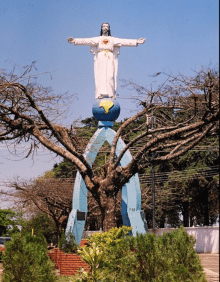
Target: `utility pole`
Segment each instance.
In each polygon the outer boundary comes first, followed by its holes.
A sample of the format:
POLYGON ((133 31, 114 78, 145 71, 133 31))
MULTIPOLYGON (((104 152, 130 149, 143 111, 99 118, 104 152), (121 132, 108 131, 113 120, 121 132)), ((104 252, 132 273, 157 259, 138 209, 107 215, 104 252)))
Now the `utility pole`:
POLYGON ((153 233, 155 233, 155 175, 154 164, 152 164, 152 203, 153 207, 152 211, 153 211, 152 215, 153 227, 153 233))
MULTIPOLYGON (((152 163, 152 207, 153 205, 152 212, 152 217, 153 229, 153 233, 155 233, 155 170, 153 162, 152 163)), ((153 130, 154 126, 154 120, 153 111, 152 109, 151 118, 151 127, 153 130)), ((154 158, 154 153, 152 153, 152 161, 154 158)))

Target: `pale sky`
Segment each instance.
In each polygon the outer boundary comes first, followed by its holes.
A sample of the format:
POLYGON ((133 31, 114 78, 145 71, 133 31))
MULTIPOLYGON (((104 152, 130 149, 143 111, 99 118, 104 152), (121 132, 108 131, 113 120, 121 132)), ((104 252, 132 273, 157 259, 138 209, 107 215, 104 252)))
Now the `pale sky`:
MULTIPOLYGON (((179 72, 185 75, 191 75, 202 67, 213 67, 217 65, 219 60, 219 31, 218 27, 219 19, 219 5, 217 0, 156 0, 152 1, 146 0, 110 0, 103 1, 94 0, 0 0, 0 29, 1 33, 0 56, 0 68, 11 71, 14 63, 20 66, 30 65, 32 61, 36 61, 37 73, 51 72, 52 80, 48 74, 39 78, 39 82, 44 86, 51 86, 56 93, 77 93, 77 98, 71 106, 72 110, 68 122, 80 118, 91 117, 94 98, 93 56, 90 52, 90 48, 86 46, 76 46, 67 43, 67 37, 92 37, 99 36, 101 24, 107 21, 111 27, 112 36, 116 37, 133 39, 146 38, 146 43, 137 47, 129 48, 125 47, 120 49, 119 61, 117 99, 121 106, 121 113, 119 120, 131 115, 135 109, 135 104, 126 98, 131 97, 131 93, 128 89, 120 87, 120 79, 131 79, 142 86, 149 87, 154 83, 155 78, 149 76, 157 72, 164 71, 175 74, 179 72)), ((0 143, 0 185, 3 185, 3 181, 15 176, 19 176, 23 178, 36 177, 51 169, 57 160, 51 160, 51 156, 47 154, 43 156, 41 150, 34 161, 26 159, 21 161, 15 160, 0 143)), ((4 207, 2 203, 0 198, 0 207, 4 207)))

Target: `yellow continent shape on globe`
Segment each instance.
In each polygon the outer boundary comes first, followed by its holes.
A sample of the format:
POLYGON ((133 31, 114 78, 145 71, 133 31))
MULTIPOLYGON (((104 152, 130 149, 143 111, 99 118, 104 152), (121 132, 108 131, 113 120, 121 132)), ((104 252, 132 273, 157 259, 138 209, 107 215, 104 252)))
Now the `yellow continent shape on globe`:
POLYGON ((112 108, 114 104, 112 101, 103 99, 103 101, 102 99, 99 105, 99 107, 103 107, 105 111, 106 114, 108 114, 111 107, 112 108))

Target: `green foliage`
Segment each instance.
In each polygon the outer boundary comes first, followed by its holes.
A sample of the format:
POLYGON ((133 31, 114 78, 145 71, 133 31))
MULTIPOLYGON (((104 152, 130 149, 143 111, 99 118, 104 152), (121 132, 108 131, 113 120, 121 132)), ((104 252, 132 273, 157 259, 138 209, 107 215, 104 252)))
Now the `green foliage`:
POLYGON ((5 226, 10 225, 14 224, 13 223, 12 217, 13 218, 15 214, 15 212, 10 209, 0 209, 0 225, 7 227, 5 226))
POLYGON ((98 121, 92 116, 91 118, 87 118, 83 120, 82 119, 83 126, 84 124, 84 128, 88 129, 93 128, 97 128, 98 124, 98 121))
POLYGON ((116 228, 112 228, 110 231, 106 232, 98 232, 91 235, 88 239, 89 244, 92 244, 94 241, 99 247, 100 245, 103 249, 107 247, 105 246, 113 246, 117 244, 126 238, 127 235, 132 231, 132 227, 122 226, 124 227, 116 228))
POLYGON ((3 236, 10 237, 15 233, 20 232, 19 228, 15 225, 18 224, 18 220, 16 219, 17 215, 12 209, 0 209, 0 236, 3 236), (10 225, 13 228, 9 228, 10 225))
POLYGON ((96 244, 94 241, 90 247, 85 246, 80 250, 78 250, 78 252, 84 261, 89 264, 90 268, 90 272, 84 271, 82 268, 79 272, 79 273, 75 279, 75 281, 90 281, 95 282, 102 281, 99 279, 102 279, 102 273, 100 270, 100 268, 102 268, 103 257, 104 255, 104 251, 99 248, 96 244))
POLYGON ((71 234, 70 230, 66 236, 65 233, 63 233, 60 240, 58 244, 58 247, 65 253, 76 253, 77 251, 78 244, 77 243, 75 240, 75 239, 72 233, 71 234))
POLYGON ((9 237, 13 236, 13 234, 20 233, 20 229, 16 226, 15 225, 11 227, 13 228, 11 229, 7 228, 9 229, 7 229, 5 234, 4 235, 4 236, 9 237))
POLYGON ((69 282, 73 280, 71 279, 75 279, 75 276, 57 276, 57 282, 69 282))
POLYGON ((24 234, 28 232, 32 232, 32 228, 34 231, 34 235, 39 236, 43 235, 46 239, 47 243, 54 243, 55 245, 56 239, 56 227, 54 222, 51 217, 50 217, 46 214, 42 212, 41 212, 37 214, 29 220, 27 221, 23 221, 22 228, 22 234, 24 234))
POLYGON ((94 234, 88 239, 90 243, 90 247, 85 247, 79 252, 82 257, 94 271, 92 277, 92 271, 87 273, 81 270, 74 280, 69 280, 74 282, 85 281, 83 282, 91 281, 114 282, 112 281, 123 282, 141 282, 145 281, 152 282, 160 282, 164 281, 175 282, 206 282, 205 275, 199 258, 194 249, 195 239, 191 236, 189 236, 183 227, 172 232, 163 234, 162 236, 158 236, 148 233, 144 235, 137 234, 137 237, 127 236, 131 229, 127 227, 115 228, 107 232, 94 234))
POLYGON ((75 178, 75 177, 77 170, 75 166, 69 160, 63 159, 63 161, 61 163, 57 164, 55 164, 53 169, 51 173, 52 176, 56 178, 75 178))
POLYGON ((130 242, 135 250, 135 255, 137 262, 136 267, 139 281, 169 281, 173 282, 202 281, 206 281, 203 271, 200 260, 193 247, 195 244, 195 239, 187 234, 183 227, 172 232, 166 233, 161 236, 157 236, 153 234, 139 235, 135 238, 130 238, 130 242))
POLYGON ((43 178, 43 179, 47 178, 51 178, 55 177, 55 172, 52 170, 48 170, 50 171, 46 171, 43 175, 44 176, 39 178, 39 179, 43 178))
MULTIPOLYGON (((169 161, 161 163, 155 167, 156 177, 155 191, 156 211, 156 226, 160 227, 164 227, 165 218, 171 227, 179 227, 182 223, 186 226, 189 226, 189 218, 191 227, 193 224, 193 218, 196 225, 204 226, 205 225, 213 225, 217 220, 219 212, 219 178, 218 174, 219 156, 219 139, 217 135, 213 137, 209 137, 201 142, 191 150, 179 157, 169 161), (180 221, 179 214, 183 214, 183 222, 180 221)), ((152 196, 151 184, 146 184, 141 182, 142 194, 142 207, 145 211, 149 228, 152 227, 152 208, 151 204, 152 200, 151 196, 152 196)), ((148 176, 151 175, 151 166, 145 172, 148 176)))
POLYGON ((2 260, 3 252, 4 251, 0 250, 0 263, 2 260))
POLYGON ((85 262, 89 264, 91 268, 91 271, 94 272, 95 270, 100 264, 103 258, 104 253, 100 249, 96 244, 94 241, 90 247, 88 247, 86 246, 80 250, 78 250, 78 252, 85 262))
POLYGON ((176 207, 178 207, 183 214, 186 213, 186 218, 185 222, 187 222, 189 216, 191 219, 191 226, 192 224, 192 218, 196 216, 196 224, 201 225, 211 225, 215 223, 217 219, 219 211, 218 212, 219 200, 218 196, 219 194, 219 183, 215 175, 219 175, 216 169, 219 164, 219 154, 218 137, 211 137, 201 143, 195 148, 177 159, 173 160, 170 164, 175 171, 175 175, 170 174, 169 180, 166 186, 172 187, 178 194, 179 199, 176 203, 176 207))
MULTIPOLYGON (((118 264, 116 260, 116 256, 113 258, 113 254, 112 252, 115 248, 115 246, 119 247, 119 245, 127 244, 127 241, 125 240, 126 236, 132 229, 131 227, 126 227, 124 226, 120 228, 113 228, 108 232, 103 232, 96 233, 91 235, 91 237, 87 238, 90 246, 86 246, 82 248, 78 251, 83 260, 89 264, 90 270, 89 272, 84 271, 83 269, 79 270, 79 274, 74 277, 76 278, 69 280, 72 282, 77 282, 84 281, 82 282, 94 281, 92 282, 101 281, 116 281, 116 278, 121 270, 120 264, 118 264), (114 259, 114 264, 113 262, 114 270, 111 268, 113 268, 111 259, 114 259), (112 280, 108 280, 107 277, 111 277, 112 280)), ((123 252, 120 256, 123 256, 123 252)))
POLYGON ((3 265, 4 271, 2 277, 2 282, 43 282, 51 282, 56 281, 55 270, 53 263, 50 260, 47 254, 47 244, 45 238, 37 236, 33 236, 29 233, 24 234, 18 233, 13 236, 11 241, 6 243, 6 248, 5 252, 3 256, 3 265))

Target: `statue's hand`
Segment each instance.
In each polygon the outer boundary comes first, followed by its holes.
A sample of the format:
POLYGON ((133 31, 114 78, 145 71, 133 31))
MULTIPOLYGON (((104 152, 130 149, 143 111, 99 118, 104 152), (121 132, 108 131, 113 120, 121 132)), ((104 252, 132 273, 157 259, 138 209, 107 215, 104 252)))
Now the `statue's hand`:
POLYGON ((68 37, 68 43, 74 43, 74 38, 70 37, 69 39, 68 37))
POLYGON ((141 38, 137 40, 138 45, 139 44, 143 44, 144 43, 146 39, 145 38, 141 38))

